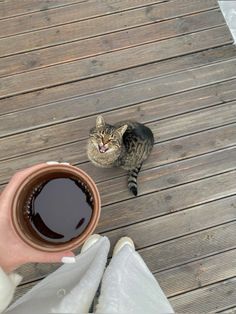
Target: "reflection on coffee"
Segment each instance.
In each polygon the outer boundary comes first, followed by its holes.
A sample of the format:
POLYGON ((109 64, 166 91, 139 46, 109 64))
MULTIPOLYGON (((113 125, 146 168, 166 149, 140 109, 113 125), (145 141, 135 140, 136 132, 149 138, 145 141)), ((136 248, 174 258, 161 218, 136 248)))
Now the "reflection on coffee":
POLYGON ((93 197, 86 184, 78 180, 64 177, 55 178, 42 183, 34 188, 30 195, 27 199, 25 207, 25 216, 33 229, 41 238, 51 243, 64 243, 69 241, 83 233, 88 225, 92 217, 94 205, 93 197))

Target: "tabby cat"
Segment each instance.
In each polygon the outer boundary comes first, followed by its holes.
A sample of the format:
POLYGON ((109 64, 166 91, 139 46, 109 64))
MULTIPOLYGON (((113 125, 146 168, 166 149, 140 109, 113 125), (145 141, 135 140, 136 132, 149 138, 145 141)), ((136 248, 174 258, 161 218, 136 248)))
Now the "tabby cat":
POLYGON ((87 149, 88 158, 92 161, 92 163, 99 167, 112 167, 114 166, 122 168, 129 171, 128 182, 129 189, 136 197, 138 193, 137 184, 137 177, 142 165, 143 161, 147 159, 153 147, 154 139, 152 131, 149 128, 142 124, 134 121, 125 121, 119 122, 114 125, 106 124, 102 116, 98 116, 96 120, 96 127, 92 128, 90 131, 87 149))

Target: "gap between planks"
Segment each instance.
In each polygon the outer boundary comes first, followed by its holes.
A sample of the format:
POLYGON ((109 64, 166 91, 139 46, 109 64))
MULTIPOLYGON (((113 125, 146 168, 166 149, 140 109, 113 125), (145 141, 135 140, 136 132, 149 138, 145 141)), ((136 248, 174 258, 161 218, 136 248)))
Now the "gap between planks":
POLYGON ((24 0, 19 2, 19 0, 5 0, 0 2, 0 20, 22 16, 26 16, 33 13, 41 11, 48 11, 54 8, 56 8, 73 4, 74 3, 85 2, 88 0, 54 0, 49 2, 48 0, 24 0))
POLYGON ((136 82, 155 77, 159 77, 164 75, 171 74, 185 70, 193 69, 207 64, 211 64, 226 60, 235 57, 236 49, 233 45, 228 45, 215 48, 193 53, 163 61, 149 64, 132 68, 133 69, 126 69, 99 77, 92 78, 82 81, 61 85, 57 87, 53 87, 35 92, 31 92, 7 98, 1 100, 0 110, 0 114, 9 113, 37 107, 55 102, 68 100, 77 97, 92 95, 94 95, 98 92, 107 91, 113 88, 122 87, 122 86, 132 84, 136 82))
MULTIPOLYGON (((34 125, 39 129, 38 121, 42 121, 42 116, 51 122, 48 124, 57 124, 85 117, 94 113, 104 113, 104 112, 125 107, 129 108, 134 105, 154 100, 161 97, 167 96, 193 89, 218 83, 219 81, 232 80, 235 76, 235 59, 228 60, 196 68, 142 81, 120 87, 117 87, 95 94, 69 99, 30 109, 17 113, 13 113, 0 117, 3 122, 9 117, 11 122, 14 115, 18 118, 13 120, 17 122, 11 128, 18 130, 17 124, 21 123, 22 117, 25 121, 25 114, 32 114, 34 121, 26 120, 23 125, 34 125), (111 99, 116 99, 116 104, 115 109, 111 99), (80 114, 77 113, 81 104, 80 114), (66 112, 62 109, 67 107, 66 112), (62 112, 62 118, 59 117, 62 112), (45 112, 47 109, 47 115, 45 112)), ((142 112, 138 114, 140 116, 136 118, 142 119, 142 112)), ((48 125, 44 121, 43 127, 48 125)), ((231 81, 231 85, 234 85, 234 81, 231 81)), ((142 108, 142 104, 138 107, 142 108)), ((24 129, 20 131, 26 131, 24 129)))
POLYGON ((134 47, 126 50, 108 53, 104 56, 98 56, 95 60, 92 58, 75 61, 65 64, 57 65, 32 71, 29 77, 28 72, 14 75, 9 77, 0 78, 1 88, 1 98, 7 97, 48 87, 50 87, 85 79, 86 78, 99 76, 127 68, 131 68, 155 61, 159 61, 202 50, 233 42, 227 27, 223 26, 191 34, 165 40, 163 40, 160 48, 156 43, 152 43, 137 47, 134 47), (45 81, 45 76, 51 78, 45 81), (116 58, 116 62, 114 64, 114 58, 116 58), (136 57, 138 52, 139 58, 136 57))
MULTIPOLYGON (((155 101, 147 104, 150 110, 150 115, 145 117, 142 113, 148 110, 141 110, 142 107, 131 107, 112 112, 104 115, 105 119, 111 123, 119 121, 121 117, 119 113, 123 114, 129 112, 137 120, 143 123, 147 123, 153 131, 155 135, 155 141, 161 142, 185 135, 183 127, 185 123, 188 127, 188 134, 192 134, 201 130, 205 130, 219 126, 235 122, 234 115, 229 114, 235 112, 235 101, 231 101, 231 98, 235 99, 234 95, 226 95, 223 101, 218 93, 216 97, 212 99, 207 97, 203 101, 203 94, 199 92, 199 100, 195 97, 195 101, 189 102, 188 98, 179 101, 180 112, 177 106, 173 108, 172 104, 178 96, 170 98, 169 107, 167 105, 166 99, 162 99, 159 107, 155 101), (159 112, 160 118, 156 121, 152 121, 153 109, 155 113, 155 107, 159 112), (176 123, 177 131, 174 136, 172 129, 168 128, 168 124, 172 124, 176 123), (210 113, 216 114, 217 119, 214 120, 210 113), (189 119, 195 121, 195 125, 189 124, 189 119), (208 115, 209 121, 205 119, 204 115, 208 115), (201 108, 199 108, 199 101, 201 102, 201 108), (226 112, 223 108, 227 108, 226 112), (184 109, 184 103, 186 107, 184 109), (225 120, 222 120, 224 116, 225 120)), ((3 148, 0 154, 1 161, 11 157, 16 157, 31 152, 43 150, 65 144, 69 144, 74 141, 85 140, 88 136, 89 128, 94 126, 95 117, 91 117, 72 121, 66 123, 62 123, 14 135, 1 139, 0 142, 3 148), (28 144, 33 136, 35 143, 28 144), (18 152, 16 156, 14 152, 18 152)), ((85 148, 82 144, 81 153, 83 157, 85 153, 85 148)), ((194 92, 188 94, 196 96, 194 92)), ((206 91, 210 93, 211 89, 206 91)))
POLYGON ((128 49, 137 46, 141 46, 153 42, 161 41, 170 38, 177 37, 220 26, 226 23, 219 9, 188 16, 181 18, 177 18, 162 22, 134 28, 128 31, 121 31, 95 38, 83 40, 81 43, 75 42, 67 44, 63 44, 63 47, 59 46, 55 46, 39 50, 38 53, 32 52, 27 52, 16 55, 0 58, 0 76, 3 77, 26 72, 41 68, 45 68, 59 64, 67 63, 79 60, 98 56, 117 51, 128 49), (158 39, 156 35, 158 32, 158 39))
POLYGON ((112 14, 122 12, 163 2, 165 0, 149 0, 144 2, 143 0, 134 0, 131 2, 127 0, 117 1, 111 4, 109 0, 104 1, 97 1, 95 5, 94 1, 79 1, 62 6, 45 10, 41 10, 27 15, 11 17, 0 20, 0 28, 2 31, 0 37, 3 38, 21 34, 29 33, 40 30, 68 24, 85 20, 87 20, 112 14))
POLYGON ((173 0, 166 3, 162 3, 152 6, 152 10, 150 10, 150 6, 146 8, 141 8, 112 15, 95 18, 91 20, 70 24, 60 26, 28 33, 0 39, 0 56, 12 55, 18 53, 62 44, 66 42, 71 42, 79 39, 94 38, 101 35, 110 33, 125 29, 129 29, 138 26, 169 19, 175 17, 179 17, 203 11, 210 8, 218 8, 218 3, 214 0, 209 0, 206 2, 197 2, 194 0, 188 0, 188 4, 183 1, 173 0), (73 32, 71 32, 71 28, 73 25, 73 32), (174 3, 176 7, 172 7, 174 3))

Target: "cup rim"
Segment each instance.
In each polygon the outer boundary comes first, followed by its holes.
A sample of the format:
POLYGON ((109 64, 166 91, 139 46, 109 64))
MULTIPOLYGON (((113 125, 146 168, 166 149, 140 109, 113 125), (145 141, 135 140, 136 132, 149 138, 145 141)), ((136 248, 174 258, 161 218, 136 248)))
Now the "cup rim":
POLYGON ((12 225, 14 230, 20 238, 24 242, 31 247, 44 252, 59 252, 68 250, 72 250, 83 244, 87 237, 92 234, 96 227, 100 217, 101 209, 101 201, 99 192, 97 187, 95 183, 89 175, 85 172, 79 168, 71 165, 62 164, 58 164, 52 165, 45 164, 45 166, 35 171, 21 182, 21 184, 16 191, 12 201, 11 212, 11 217, 12 225), (56 245, 50 244, 40 245, 32 240, 26 235, 21 227, 18 222, 17 213, 17 204, 19 197, 24 189, 28 183, 42 174, 51 173, 58 171, 64 171, 68 173, 78 177, 86 183, 91 191, 93 195, 94 199, 94 203, 93 214, 91 219, 88 225, 81 235, 76 237, 67 243, 55 244, 56 245))

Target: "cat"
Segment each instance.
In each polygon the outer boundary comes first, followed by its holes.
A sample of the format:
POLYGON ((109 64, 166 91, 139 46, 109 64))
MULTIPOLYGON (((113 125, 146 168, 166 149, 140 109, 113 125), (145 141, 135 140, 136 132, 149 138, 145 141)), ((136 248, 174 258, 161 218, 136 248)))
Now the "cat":
POLYGON ((137 177, 143 163, 149 156, 153 147, 154 141, 154 137, 152 132, 146 125, 133 121, 122 121, 112 125, 106 123, 101 115, 96 118, 96 126, 90 130, 87 148, 87 154, 90 161, 96 166, 105 168, 112 167, 120 167, 128 171, 128 188, 136 197, 138 193, 137 177))

